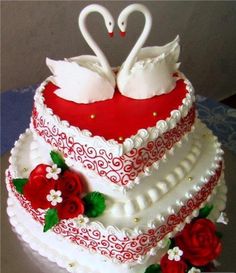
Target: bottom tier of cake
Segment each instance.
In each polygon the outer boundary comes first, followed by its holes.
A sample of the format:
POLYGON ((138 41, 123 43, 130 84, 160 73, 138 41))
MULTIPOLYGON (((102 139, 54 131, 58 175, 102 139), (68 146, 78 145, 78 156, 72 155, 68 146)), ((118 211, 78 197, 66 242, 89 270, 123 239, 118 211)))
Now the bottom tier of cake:
MULTIPOLYGON (((20 206, 16 198, 12 194, 8 199, 8 206, 7 211, 11 224, 24 241, 28 243, 30 247, 41 255, 47 258, 51 261, 57 263, 58 266, 65 268, 70 272, 77 273, 111 273, 109 272, 118 273, 144 273, 146 268, 151 264, 158 263, 163 255, 168 249, 164 249, 156 256, 152 257, 144 264, 138 264, 131 267, 126 264, 117 264, 103 258, 98 254, 89 252, 82 247, 78 247, 78 246, 52 232, 47 233, 43 233, 41 224, 34 221, 34 219, 29 216, 25 209, 20 206)), ((221 201, 226 199, 226 186, 223 178, 216 188, 216 193, 212 199, 208 201, 214 205, 214 209, 211 213, 209 217, 212 221, 216 221, 219 215, 221 210, 225 208, 225 203, 221 201)))

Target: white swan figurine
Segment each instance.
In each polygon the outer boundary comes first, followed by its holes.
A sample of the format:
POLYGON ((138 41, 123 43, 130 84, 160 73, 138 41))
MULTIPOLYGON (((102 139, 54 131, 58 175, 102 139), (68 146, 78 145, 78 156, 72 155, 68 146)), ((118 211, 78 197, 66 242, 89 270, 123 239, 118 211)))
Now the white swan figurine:
POLYGON ((48 58, 46 58, 46 63, 53 74, 52 78, 52 82, 60 88, 55 91, 56 95, 64 99, 78 103, 93 103, 91 102, 106 100, 112 98, 114 94, 115 81, 115 77, 109 64, 109 63, 104 54, 93 39, 87 29, 86 24, 86 17, 93 12, 98 12, 103 16, 107 30, 111 36, 113 36, 114 20, 112 16, 108 10, 102 6, 97 4, 93 4, 84 8, 81 12, 79 16, 78 22, 80 30, 84 38, 90 47, 94 52, 96 56, 85 55, 63 60, 56 61, 48 58))
POLYGON ((126 30, 128 18, 131 13, 138 11, 144 15, 145 21, 144 29, 130 53, 118 72, 117 79, 117 84, 120 91, 125 96, 136 99, 144 99, 170 92, 175 87, 176 81, 175 77, 172 76, 177 70, 180 64, 177 63, 180 51, 179 40, 179 35, 170 43, 160 47, 156 46, 142 48, 150 32, 152 25, 152 17, 148 9, 143 4, 132 4, 123 9, 118 18, 118 25, 122 36, 124 36, 126 30))

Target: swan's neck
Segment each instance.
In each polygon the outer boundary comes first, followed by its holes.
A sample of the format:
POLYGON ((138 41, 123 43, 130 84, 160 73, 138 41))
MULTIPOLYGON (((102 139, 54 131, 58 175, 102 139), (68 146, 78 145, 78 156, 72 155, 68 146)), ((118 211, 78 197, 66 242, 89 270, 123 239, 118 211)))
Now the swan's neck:
POLYGON ((142 13, 144 15, 145 19, 145 24, 143 30, 141 34, 130 53, 127 58, 124 64, 123 69, 124 73, 129 73, 129 72, 135 61, 135 59, 137 55, 147 39, 149 35, 152 25, 152 17, 148 9, 142 5, 136 4, 138 5, 132 6, 131 6, 130 10, 127 10, 127 17, 133 12, 138 11, 142 13))
POLYGON ((93 12, 97 12, 101 14, 105 20, 106 15, 106 11, 103 7, 94 4, 84 8, 80 14, 78 22, 80 30, 82 34, 82 35, 89 46, 93 51, 97 57, 103 69, 103 71, 109 81, 113 84, 115 83, 114 76, 110 65, 107 59, 102 51, 98 45, 92 37, 88 31, 86 24, 86 18, 89 14, 93 12))

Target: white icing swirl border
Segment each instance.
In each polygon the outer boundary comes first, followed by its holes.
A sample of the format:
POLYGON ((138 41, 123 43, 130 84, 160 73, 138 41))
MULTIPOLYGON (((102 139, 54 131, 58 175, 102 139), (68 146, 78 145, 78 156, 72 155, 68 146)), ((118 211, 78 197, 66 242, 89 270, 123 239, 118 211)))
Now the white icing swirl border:
MULTIPOLYGON (((200 181, 194 186, 194 190, 187 192, 182 200, 176 200, 176 208, 169 209, 168 215, 157 215, 155 222, 153 220, 148 223, 145 230, 151 227, 152 228, 156 227, 164 222, 166 217, 182 206, 186 200, 192 196, 201 188, 201 186, 208 182, 209 178, 214 175, 216 170, 219 166, 219 162, 222 162, 223 158, 222 157, 223 153, 224 153, 219 142, 215 143, 217 144, 216 154, 210 168, 207 169, 205 175, 201 176, 200 181)), ((121 236, 125 236, 134 237, 140 234, 140 230, 144 231, 143 226, 142 228, 137 226, 136 228, 132 229, 127 228, 121 229, 111 226, 105 227, 102 223, 95 221, 89 221, 88 226, 92 226, 99 230, 103 230, 107 229, 108 233, 112 234, 117 233, 121 236)), ((10 166, 9 169, 13 177, 17 177, 18 171, 14 166, 17 161, 17 156, 19 149, 21 145, 29 134, 31 134, 31 130, 27 129, 25 133, 19 136, 19 140, 15 142, 15 146, 11 149, 11 155, 9 159, 10 166)), ((216 141, 218 138, 214 137, 216 141)), ((202 126, 206 127, 203 123, 202 126)))
MULTIPOLYGON (((169 215, 174 214, 184 205, 184 201, 189 199, 197 192, 201 189, 201 185, 203 185, 208 182, 211 177, 214 176, 216 171, 219 167, 219 165, 222 160, 222 151, 218 142, 216 142, 217 145, 216 154, 210 168, 207 170, 206 175, 202 176, 199 183, 195 185, 193 190, 189 191, 185 194, 184 198, 176 201, 176 206, 171 208, 167 208, 167 215, 157 215, 155 219, 148 222, 146 227, 143 226, 139 227, 138 225, 134 228, 118 228, 114 226, 109 226, 105 227, 101 222, 92 222, 92 221, 85 225, 85 227, 90 228, 94 230, 99 230, 105 234, 115 235, 119 238, 126 236, 130 237, 130 238, 139 236, 146 232, 150 229, 154 229, 158 226, 164 224, 168 216, 169 215)), ((171 237, 179 230, 185 225, 183 224, 190 222, 192 218, 196 216, 198 212, 198 208, 192 212, 192 214, 186 217, 181 223, 175 227, 174 231, 170 232, 158 242, 157 246, 150 249, 150 251, 143 256, 140 256, 137 261, 142 264, 149 255, 155 255, 159 248, 163 247, 163 240, 168 237, 171 237)), ((16 162, 17 151, 21 145, 21 142, 25 139, 26 135, 31 133, 30 130, 27 130, 26 134, 20 136, 20 141, 18 141, 12 151, 12 155, 10 159, 11 165, 9 170, 14 174, 17 174, 17 170, 13 166, 16 162)), ((214 195, 214 191, 208 196, 207 200, 202 203, 200 207, 202 207, 206 202, 210 200, 210 196, 214 195)), ((68 221, 68 225, 70 223, 76 226, 78 223, 73 219, 68 221)), ((11 191, 11 190, 8 185, 8 190, 11 191)), ((130 264, 131 261, 126 261, 130 264)))
MULTIPOLYGON (((141 193, 137 196, 129 200, 130 201, 120 203, 115 201, 115 203, 110 205, 108 213, 113 213, 118 216, 122 216, 123 215, 127 216, 131 216, 151 206, 157 202, 167 193, 183 179, 187 176, 188 172, 190 172, 194 166, 199 157, 201 153, 200 149, 202 145, 201 144, 198 139, 194 139, 193 145, 190 151, 180 163, 169 173, 167 175, 162 181, 157 182, 155 186, 148 188, 146 192, 141 193)), ((152 165, 147 172, 142 175, 144 176, 148 176, 152 175, 154 167, 152 165)), ((140 174, 136 180, 136 184, 139 184, 141 176, 140 174)), ((168 152, 173 155, 174 150, 174 146, 171 151, 168 152)), ((164 159, 159 160, 164 162, 164 159)))
MULTIPOLYGON (((144 172, 140 172, 136 178, 125 185, 118 185, 114 183, 110 183, 110 180, 106 178, 108 177, 103 177, 101 178, 105 181, 102 182, 105 183, 116 192, 118 191, 125 195, 132 190, 135 186, 140 184, 144 178, 152 175, 154 171, 159 169, 159 165, 163 162, 165 162, 168 158, 168 156, 173 156, 175 151, 177 147, 180 147, 183 143, 183 141, 187 141, 189 140, 189 136, 193 134, 195 131, 195 125, 193 125, 190 132, 186 133, 182 139, 177 143, 175 143, 173 147, 164 154, 162 158, 153 163, 150 167, 146 167, 144 172)), ((65 161, 68 166, 72 168, 72 167, 77 171, 81 172, 82 169, 86 169, 78 162, 75 162, 69 159, 70 158, 65 158, 65 161)), ((99 175, 94 171, 87 169, 85 174, 98 179, 99 178, 101 179, 99 175)), ((42 138, 31 128, 30 128, 34 137, 35 141, 39 140, 42 138)), ((40 143, 36 143, 34 148, 35 152, 40 149, 39 144, 40 143)), ((48 144, 50 147, 50 149, 48 149, 48 154, 49 154, 51 150, 51 146, 48 144)), ((200 120, 196 119, 196 123, 200 122, 198 121, 200 120)), ((38 155, 35 154, 35 157, 38 158, 38 155)), ((190 161, 194 159, 189 159, 190 161)))
MULTIPOLYGON (((9 197, 8 202, 7 213, 9 217, 11 225, 15 227, 16 231, 22 238, 25 241, 29 244, 31 248, 37 251, 43 256, 47 257, 50 260, 57 263, 59 266, 67 268, 68 271, 71 272, 72 268, 68 267, 71 261, 69 257, 61 259, 63 257, 60 255, 55 255, 55 252, 47 253, 50 252, 50 248, 42 248, 43 244, 39 241, 41 243, 32 243, 35 241, 29 239, 33 238, 30 233, 26 230, 21 225, 17 219, 13 206, 16 203, 11 199, 14 198, 11 193, 9 193, 11 197, 9 197)), ((208 218, 214 222, 219 218, 220 212, 224 210, 226 206, 226 202, 227 198, 226 196, 227 190, 224 179, 223 174, 220 180, 221 180, 215 188, 212 194, 208 197, 207 202, 204 202, 201 207, 203 207, 206 203, 210 203, 214 205, 214 208, 208 218), (220 204, 218 200, 221 200, 220 204)), ((176 228, 174 232, 170 233, 158 243, 158 247, 151 249, 146 255, 141 257, 138 261, 139 264, 143 264, 146 263, 150 256, 156 256, 159 249, 166 248, 167 240, 172 237, 178 232, 184 228, 185 224, 190 222, 192 218, 198 216, 198 211, 194 211, 191 217, 189 217, 185 223, 183 223, 176 228)), ((121 265, 124 267, 130 266, 134 266, 138 263, 122 263, 121 265)), ((100 259, 109 261, 108 257, 102 258, 102 255, 100 259)), ((116 260, 112 260, 113 264, 114 263, 120 264, 116 260)), ((96 254, 92 251, 88 250, 92 254, 96 254)), ((84 251, 81 246, 81 251, 84 251)))
POLYGON ((77 127, 70 125, 68 121, 62 120, 56 115, 54 114, 52 109, 47 107, 44 102, 44 98, 42 93, 46 84, 51 81, 51 77, 49 77, 37 88, 36 93, 34 98, 35 102, 35 107, 39 114, 44 116, 48 114, 47 120, 53 120, 53 125, 62 130, 66 130, 67 134, 74 136, 76 140, 83 144, 89 145, 93 147, 103 147, 107 152, 111 152, 115 156, 121 156, 129 152, 134 148, 139 148, 145 145, 148 141, 153 140, 160 136, 169 130, 175 127, 181 118, 185 117, 192 106, 195 100, 194 93, 194 89, 192 85, 189 80, 185 77, 183 73, 178 72, 179 74, 179 78, 184 80, 186 87, 187 92, 186 96, 182 101, 182 105, 180 105, 178 109, 171 111, 170 117, 165 120, 161 120, 157 122, 156 126, 145 129, 140 129, 137 134, 125 139, 122 145, 113 139, 107 141, 104 137, 98 136, 93 136, 89 130, 81 130, 77 127))

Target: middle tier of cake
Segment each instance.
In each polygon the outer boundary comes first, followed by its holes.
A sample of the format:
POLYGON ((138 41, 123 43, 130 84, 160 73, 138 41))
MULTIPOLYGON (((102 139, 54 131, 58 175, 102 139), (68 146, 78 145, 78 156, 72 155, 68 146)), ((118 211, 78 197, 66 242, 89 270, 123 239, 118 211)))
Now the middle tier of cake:
MULTIPOLYGON (((81 226, 77 218, 63 221, 52 230, 73 240, 74 236, 79 239, 75 243, 80 244, 80 238, 86 238, 88 248, 92 246, 98 236, 101 240, 96 243, 96 251, 105 256, 109 254, 112 259, 116 259, 122 262, 132 263, 156 253, 158 249, 163 247, 165 238, 171 237, 193 218, 197 216, 200 208, 215 194, 214 189, 220 182, 224 180, 222 168, 222 156, 223 152, 217 139, 205 125, 197 121, 194 129, 182 143, 169 152, 166 158, 160 162, 159 168, 141 179, 139 184, 128 191, 118 192, 113 183, 108 183, 99 176, 82 167, 80 171, 83 175, 88 186, 92 188, 95 184, 105 195, 107 202, 107 207, 103 215, 89 221, 85 226, 81 226), (107 243, 105 254, 103 243, 107 243)), ((11 165, 8 175, 9 185, 9 191, 13 191, 24 208, 28 208, 34 219, 41 223, 45 212, 37 212, 30 208, 29 202, 12 188, 12 178, 28 176, 30 171, 38 164, 45 163, 52 163, 49 157, 50 145, 40 143, 33 138, 32 133, 29 129, 25 135, 21 136, 12 152, 11 165)))

